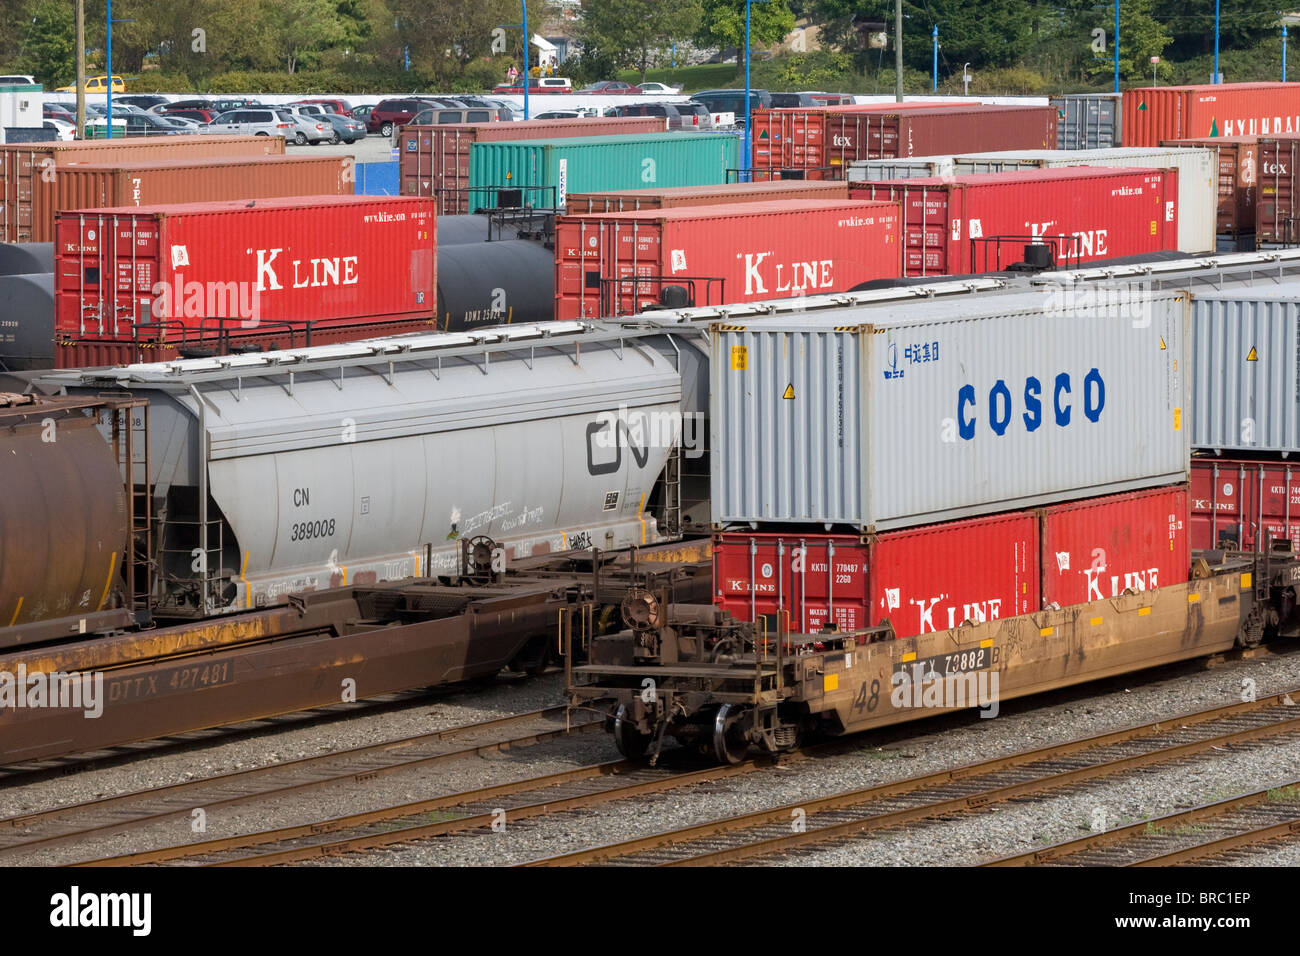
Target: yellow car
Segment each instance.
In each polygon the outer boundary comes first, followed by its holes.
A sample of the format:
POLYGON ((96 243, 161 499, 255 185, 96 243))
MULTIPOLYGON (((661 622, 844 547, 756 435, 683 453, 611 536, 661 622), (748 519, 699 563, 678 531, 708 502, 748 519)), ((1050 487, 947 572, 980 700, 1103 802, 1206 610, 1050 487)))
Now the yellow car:
MULTIPOLYGON (((85 88, 86 93, 108 93, 107 83, 108 79, 106 75, 87 77, 85 88)), ((122 76, 114 76, 112 83, 112 93, 125 93, 125 85, 122 76)), ((76 84, 57 88, 56 92, 76 93, 76 84)))

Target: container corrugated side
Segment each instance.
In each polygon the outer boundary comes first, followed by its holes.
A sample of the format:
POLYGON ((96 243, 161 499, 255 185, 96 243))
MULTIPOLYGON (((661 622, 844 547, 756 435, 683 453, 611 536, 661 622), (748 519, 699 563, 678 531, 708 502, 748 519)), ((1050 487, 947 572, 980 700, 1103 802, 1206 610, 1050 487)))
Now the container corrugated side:
POLYGON ((60 210, 126 206, 140 206, 293 196, 354 194, 351 157, 311 156, 268 156, 210 158, 127 164, 75 164, 59 168, 56 176, 34 180, 32 233, 35 241, 53 242, 55 214, 60 210))
POLYGON ((92 140, 0 145, 0 241, 28 241, 33 220, 32 202, 34 181, 43 173, 49 175, 48 169, 74 163, 107 163, 153 161, 190 157, 284 155, 285 142, 283 137, 253 136, 226 136, 197 134, 182 136, 143 137, 124 140, 92 140))
POLYGON ((1090 149, 1115 147, 1121 145, 1121 123, 1119 119, 1121 108, 1121 95, 1117 93, 1097 94, 1069 94, 1061 97, 1049 99, 1049 104, 1056 108, 1058 113, 1057 149, 1090 149))
POLYGON ((776 615, 782 614, 786 631, 814 633, 830 622, 842 629, 864 628, 888 621, 899 638, 956 627, 968 621, 981 622, 1035 612, 1039 607, 1039 517, 1031 511, 985 517, 881 534, 865 543, 852 536, 730 532, 714 536, 715 602, 742 621, 766 617, 769 632, 777 627, 776 615))
POLYGON ((462 214, 469 210, 468 197, 461 192, 467 186, 470 147, 475 142, 510 140, 549 139, 619 134, 647 134, 667 131, 667 120, 662 117, 591 117, 578 120, 534 120, 504 123, 460 124, 443 124, 432 126, 408 126, 398 136, 400 188, 401 195, 433 196, 437 201, 439 214, 462 214))
POLYGON ((1300 463, 1218 458, 1193 458, 1191 473, 1191 496, 1190 541, 1192 549, 1221 549, 1257 552, 1270 550, 1270 539, 1289 540, 1294 551, 1300 552, 1300 463))
POLYGON ((1213 138, 1169 140, 1162 142, 1162 146, 1182 148, 1207 148, 1217 153, 1218 209, 1216 230, 1219 235, 1239 236, 1252 234, 1255 229, 1259 171, 1259 141, 1257 137, 1213 138))
POLYGON ((1174 168, 1178 170, 1177 193, 1177 248, 1181 251, 1195 253, 1214 251, 1218 205, 1217 158, 1211 150, 1168 147, 1139 148, 1138 147, 1088 150, 1052 150, 1042 151, 964 154, 954 157, 952 173, 959 175, 1020 169, 1036 164, 1042 168, 1055 168, 1075 166, 1143 168, 1158 169, 1174 168))
POLYGON ((253 337, 295 331, 300 346, 307 331, 323 333, 329 327, 432 320, 436 301, 434 216, 431 201, 417 198, 341 196, 272 198, 258 201, 74 210, 61 213, 56 225, 55 266, 56 329, 60 338, 100 342, 215 337, 219 317, 228 335, 253 337))
POLYGON ((1042 596, 1044 604, 1067 606, 1118 597, 1128 590, 1141 592, 1186 581, 1190 565, 1188 491, 1185 485, 1097 498, 1047 508, 1042 511, 1042 596))
POLYGON ((473 202, 495 206, 494 187, 543 187, 540 191, 526 192, 524 201, 536 206, 550 205, 551 188, 560 207, 568 192, 593 192, 665 186, 718 185, 726 182, 726 170, 738 167, 738 140, 734 137, 671 132, 644 136, 605 136, 517 142, 474 143, 471 148, 469 186, 473 193, 473 202))
POLYGON ((1191 412, 1192 444, 1198 449, 1300 453, 1300 355, 1300 282, 1293 281, 1260 289, 1243 288, 1195 294, 1193 298, 1192 361, 1193 402, 1191 412))
POLYGON ((660 295, 669 285, 681 286, 698 306, 847 291, 865 282, 901 276, 902 220, 897 204, 809 198, 794 200, 583 215, 558 219, 555 236, 555 318, 568 319, 634 314, 660 302, 660 295))
POLYGON ((1122 101, 1123 143, 1128 146, 1152 146, 1166 140, 1243 135, 1265 136, 1300 132, 1300 83, 1257 82, 1229 84, 1205 84, 1179 87, 1137 88, 1124 91, 1122 101))
MULTIPOLYGON (((712 500, 715 523, 799 524, 881 531, 1185 481, 1191 452, 1183 419, 1187 403, 1188 303, 1185 296, 1162 293, 1131 309, 1105 308, 1059 297, 1049 290, 1043 295, 1007 295, 909 304, 907 320, 890 307, 841 309, 802 320, 762 319, 712 327, 711 424, 712 500)), ((1122 297, 1130 291, 1098 284, 1090 295, 1122 297)))

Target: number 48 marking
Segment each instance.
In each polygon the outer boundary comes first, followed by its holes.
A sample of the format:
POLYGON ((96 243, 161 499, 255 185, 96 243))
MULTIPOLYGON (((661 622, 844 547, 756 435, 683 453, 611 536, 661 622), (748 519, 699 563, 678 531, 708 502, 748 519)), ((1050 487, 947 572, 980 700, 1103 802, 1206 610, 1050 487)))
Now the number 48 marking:
POLYGON ((868 696, 868 683, 863 681, 852 705, 852 710, 859 712, 873 712, 879 704, 880 681, 876 679, 871 681, 870 688, 871 692, 868 696))

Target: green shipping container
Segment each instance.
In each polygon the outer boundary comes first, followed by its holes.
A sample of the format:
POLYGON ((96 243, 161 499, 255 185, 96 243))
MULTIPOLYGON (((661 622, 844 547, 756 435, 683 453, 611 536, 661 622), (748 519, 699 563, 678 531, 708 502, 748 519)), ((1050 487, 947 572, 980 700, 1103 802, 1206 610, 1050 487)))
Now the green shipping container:
POLYGON ((470 153, 471 208, 497 206, 495 187, 523 188, 522 202, 538 208, 564 204, 563 193, 724 184, 727 169, 738 167, 739 136, 708 133, 669 132, 643 135, 615 135, 556 139, 473 143, 470 153))

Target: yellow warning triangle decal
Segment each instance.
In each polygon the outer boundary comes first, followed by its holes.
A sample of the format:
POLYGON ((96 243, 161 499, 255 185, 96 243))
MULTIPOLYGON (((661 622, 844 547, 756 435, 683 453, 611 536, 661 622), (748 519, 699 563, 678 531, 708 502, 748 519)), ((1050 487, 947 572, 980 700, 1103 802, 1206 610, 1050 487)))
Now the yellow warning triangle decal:
POLYGON ((1160 350, 1167 350, 1167 345, 1162 335, 1160 341, 1160 350))
POLYGON ((786 389, 783 394, 783 399, 788 400, 793 400, 795 397, 795 393, 792 384, 788 384, 786 389))
POLYGON ((1258 362, 1258 357, 1256 348, 1252 346, 1246 360, 1249 362, 1258 362))

